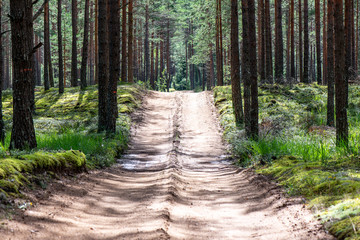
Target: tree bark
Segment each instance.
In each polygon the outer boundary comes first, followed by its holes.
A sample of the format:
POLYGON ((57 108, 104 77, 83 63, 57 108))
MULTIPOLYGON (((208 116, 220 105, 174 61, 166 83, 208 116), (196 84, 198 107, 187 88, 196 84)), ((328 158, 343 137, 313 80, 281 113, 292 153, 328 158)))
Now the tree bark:
POLYGON ((85 89, 87 86, 87 71, 88 53, 89 27, 89 0, 85 0, 85 4, 84 23, 84 35, 82 53, 81 71, 80 74, 81 86, 81 90, 85 90, 85 89))
MULTIPOLYGON (((121 43, 122 51, 121 71, 121 81, 126 82, 128 82, 127 75, 127 0, 122 0, 122 45, 121 43)), ((147 7, 148 9, 148 4, 147 7)))
POLYGON ((303 73, 303 48, 302 31, 303 31, 302 26, 303 22, 302 21, 302 0, 299 0, 299 4, 298 8, 299 16, 299 53, 298 51, 299 59, 299 66, 300 70, 299 72, 300 78, 300 82, 304 82, 303 73))
POLYGON ((99 58, 98 67, 99 72, 98 73, 98 113, 99 117, 98 122, 98 132, 101 132, 107 129, 107 123, 108 119, 107 114, 108 91, 109 81, 108 82, 109 76, 109 54, 108 31, 108 25, 107 16, 108 0, 98 0, 98 44, 98 54, 99 58))
MULTIPOLYGON (((255 12, 255 4, 254 0, 249 0, 248 7, 248 38, 249 36, 248 45, 249 53, 248 58, 249 56, 248 62, 250 69, 249 77, 251 88, 251 101, 250 118, 251 116, 250 125, 251 133, 248 137, 253 138, 251 139, 257 140, 259 136, 258 115, 258 96, 257 73, 257 69, 256 46, 256 35, 255 12)), ((271 69, 272 72, 272 66, 271 69)))
POLYGON ((33 149, 37 146, 33 121, 30 103, 31 93, 33 91, 32 84, 35 76, 33 71, 34 65, 34 58, 31 56, 34 54, 33 41, 33 9, 31 0, 21 0, 17 1, 10 1, 10 13, 12 52, 13 67, 14 73, 13 80, 13 124, 11 136, 10 149, 33 149))
POLYGON ((134 65, 133 61, 134 57, 133 44, 134 40, 133 33, 134 32, 133 27, 133 0, 129 0, 129 7, 128 12, 129 10, 128 19, 129 22, 128 27, 128 81, 129 83, 133 83, 134 81, 134 73, 133 75, 134 65))
POLYGON ((293 80, 295 80, 296 76, 295 71, 295 47, 294 28, 294 0, 291 0, 290 5, 290 29, 291 47, 291 54, 290 59, 291 57, 290 64, 290 78, 293 80))
MULTIPOLYGON (((5 130, 3 118, 3 113, 2 108, 3 110, 2 101, 2 92, 3 88, 4 72, 4 62, 3 49, 3 45, 2 36, 0 36, 0 141, 3 145, 4 144, 5 136, 5 130)), ((0 0, 0 24, 2 21, 2 4, 3 6, 2 0, 0 0)), ((0 33, 2 32, 1 23, 0 25, 0 33)))
POLYGON ((244 116, 242 102, 241 82, 240 75, 240 67, 239 44, 239 34, 238 11, 238 0, 231 0, 231 58, 231 76, 232 94, 232 98, 235 120, 237 125, 242 125, 244 122, 244 116))
POLYGON ((249 5, 248 7, 249 1, 247 0, 242 0, 242 28, 243 26, 242 37, 243 44, 242 51, 242 67, 241 65, 242 73, 242 77, 244 85, 244 116, 245 130, 246 136, 251 136, 251 86, 250 77, 249 54, 249 48, 248 50, 249 45, 248 41, 249 41, 249 5))
POLYGON ((150 63, 149 44, 149 6, 147 2, 145 9, 145 33, 144 46, 144 50, 145 72, 145 82, 147 82, 149 81, 150 73, 150 63))
POLYGON ((308 0, 304 0, 304 60, 303 65, 304 63, 303 70, 304 68, 303 78, 303 82, 306 83, 310 83, 309 76, 309 58, 310 60, 309 53, 309 35, 308 16, 308 0))
POLYGON ((326 1, 324 0, 323 3, 323 84, 326 85, 327 83, 327 26, 326 17, 327 13, 326 8, 326 1))
POLYGON ((63 63, 62 42, 62 0, 58 0, 58 17, 57 21, 58 35, 58 53, 59 75, 59 94, 65 93, 64 92, 64 84, 63 79, 64 81, 63 63))
POLYGON ((49 58, 50 54, 48 53, 50 50, 50 46, 48 45, 49 39, 49 2, 46 2, 44 6, 44 50, 44 87, 45 91, 49 90, 50 89, 49 76, 49 58))
POLYGON ((321 58, 321 47, 320 38, 321 40, 320 31, 320 0, 315 0, 315 6, 316 32, 316 50, 317 60, 316 58, 317 66, 317 74, 316 79, 317 77, 317 82, 320 86, 322 83, 322 77, 321 58))
POLYGON ((120 40, 121 42, 120 33, 120 11, 119 7, 118 0, 108 0, 110 10, 109 27, 109 63, 109 70, 110 68, 109 77, 108 93, 107 112, 108 119, 107 128, 107 133, 116 133, 116 119, 118 115, 117 100, 117 83, 119 79, 120 75, 120 40))
POLYGON ((335 126, 334 109, 334 74, 334 0, 328 0, 327 19, 328 19, 327 24, 327 78, 328 88, 327 109, 327 125, 330 126, 335 126))
POLYGON ((347 109, 347 85, 345 81, 344 70, 345 60, 344 49, 345 41, 344 37, 343 12, 343 0, 334 0, 334 32, 337 34, 334 34, 335 38, 335 85, 336 89, 335 93, 336 109, 336 142, 337 146, 348 146, 348 132, 347 109))
POLYGON ((73 87, 77 86, 78 77, 77 62, 77 0, 72 0, 72 53, 71 72, 71 86, 73 87))
POLYGON ((266 72, 266 81, 269 83, 273 83, 273 70, 272 51, 272 46, 271 27, 270 7, 270 0, 265 0, 265 42, 266 52, 265 50, 266 58, 266 64, 265 68, 266 72))
POLYGON ((275 0, 275 52, 275 76, 276 82, 282 82, 284 67, 283 69, 284 63, 283 58, 284 60, 283 53, 284 50, 283 43, 282 20, 282 0, 275 0))

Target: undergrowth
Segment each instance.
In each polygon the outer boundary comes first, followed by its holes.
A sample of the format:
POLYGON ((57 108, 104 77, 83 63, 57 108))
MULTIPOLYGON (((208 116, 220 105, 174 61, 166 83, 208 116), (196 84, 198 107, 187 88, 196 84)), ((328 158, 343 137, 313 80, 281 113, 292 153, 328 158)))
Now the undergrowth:
POLYGON ((360 86, 349 86, 349 107, 348 111, 350 130, 350 142, 348 147, 336 147, 335 142, 335 129, 326 125, 326 113, 327 91, 326 87, 315 85, 306 85, 300 84, 295 86, 263 85, 259 88, 259 99, 260 139, 256 141, 246 139, 244 129, 235 127, 231 96, 231 86, 214 88, 215 103, 219 111, 221 123, 224 129, 224 138, 231 144, 233 156, 239 166, 255 168, 258 173, 272 176, 292 195, 301 195, 307 198, 310 206, 318 217, 328 226, 329 231, 339 239, 360 239, 357 234, 360 230, 360 113, 360 86))
POLYGON ((117 133, 109 137, 104 133, 97 133, 98 92, 96 86, 91 86, 81 92, 79 87, 73 88, 66 88, 64 94, 58 94, 58 89, 52 89, 45 91, 41 88, 36 88, 35 95, 36 112, 34 116, 34 122, 38 146, 34 151, 9 151, 12 110, 12 96, 11 91, 5 91, 3 95, 3 110, 7 133, 4 145, 0 145, 0 193, 19 196, 19 188, 24 185, 28 185, 37 173, 51 173, 81 170, 111 166, 127 147, 131 122, 129 114, 141 105, 141 89, 134 85, 119 85, 118 90, 118 102, 119 116, 117 120, 117 133))

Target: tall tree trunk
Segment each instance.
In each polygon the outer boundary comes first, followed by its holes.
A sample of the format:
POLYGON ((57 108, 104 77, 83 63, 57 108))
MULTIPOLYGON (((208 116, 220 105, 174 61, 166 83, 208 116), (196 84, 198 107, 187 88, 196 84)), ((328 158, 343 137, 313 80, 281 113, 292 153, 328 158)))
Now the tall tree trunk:
POLYGON ((353 52, 352 45, 352 39, 351 20, 351 13, 352 11, 351 0, 345 0, 345 50, 345 81, 348 82, 352 76, 352 50, 353 52))
POLYGON ((95 84, 99 83, 98 82, 99 64, 99 55, 98 44, 99 46, 98 37, 98 11, 98 0, 95 0, 95 84))
POLYGON ((328 4, 327 15, 328 22, 327 20, 327 78, 328 88, 327 111, 327 125, 330 126, 335 126, 334 109, 334 80, 335 82, 334 75, 334 0, 327 0, 328 4))
POLYGON ((49 39, 49 2, 46 2, 44 6, 44 43, 45 41, 44 48, 44 87, 45 91, 50 89, 49 76, 49 58, 50 54, 48 54, 50 46, 48 45, 49 39))
POLYGON ((154 69, 154 40, 153 42, 154 36, 154 32, 152 32, 152 37, 151 35, 152 41, 151 39, 150 61, 150 85, 153 91, 154 89, 155 91, 154 69))
POLYGON ((315 0, 315 7, 316 31, 316 49, 317 61, 316 59, 317 65, 317 82, 320 86, 322 83, 322 77, 321 58, 321 47, 320 38, 321 40, 320 31, 320 0, 315 0))
POLYGON ((241 84, 240 75, 240 67, 239 44, 239 34, 238 11, 238 0, 231 0, 231 55, 231 75, 232 95, 232 99, 235 118, 236 124, 240 125, 244 123, 244 118, 242 102, 241 84))
POLYGON ((324 0, 323 3, 323 84, 326 85, 327 83, 327 26, 326 17, 327 13, 326 8, 326 0, 324 0))
POLYGON ((291 69, 290 72, 291 72, 290 76, 292 79, 293 81, 296 77, 295 72, 295 46, 294 29, 294 0, 291 0, 290 5, 290 28, 291 46, 291 57, 290 63, 291 61, 290 68, 291 69))
POLYGON ((170 50, 170 21, 168 18, 167 23, 167 31, 166 42, 167 64, 167 90, 169 93, 170 89, 172 73, 171 65, 170 50))
POLYGON ((261 65, 260 73, 260 77, 261 81, 265 81, 267 76, 266 73, 266 53, 267 55, 266 48, 266 40, 267 42, 266 34, 266 30, 265 32, 266 27, 265 6, 264 1, 266 0, 261 0, 261 6, 260 4, 261 12, 261 50, 262 56, 260 60, 261 62, 260 67, 261 65))
POLYGON ((222 54, 222 27, 221 5, 221 0, 216 0, 216 58, 217 78, 217 85, 219 86, 223 86, 223 73, 222 54))
MULTIPOLYGON (((241 65, 242 73, 242 77, 244 85, 244 119, 246 136, 251 136, 251 86, 250 77, 249 54, 249 48, 248 50, 249 45, 248 40, 249 42, 249 5, 248 7, 249 1, 247 0, 242 0, 242 25, 243 29, 242 34, 242 39, 243 43, 242 50, 242 67, 241 65)), ((253 67, 255 66, 250 66, 253 67)))
POLYGON ((117 83, 119 79, 120 75, 120 40, 121 42, 120 33, 120 14, 118 0, 108 0, 110 10, 109 27, 109 47, 110 45, 112 50, 108 49, 109 53, 109 67, 110 71, 109 76, 108 95, 107 110, 108 117, 107 132, 110 133, 116 133, 116 119, 118 115, 117 100, 117 83))
POLYGON ((304 66, 303 81, 306 83, 310 83, 309 76, 309 58, 310 60, 309 53, 309 35, 308 16, 308 0, 304 0, 304 66))
MULTIPOLYGON (((258 116, 258 95, 257 72, 256 43, 256 35, 255 12, 255 4, 254 0, 249 0, 248 7, 248 48, 249 52, 248 57, 249 57, 248 62, 250 69, 249 77, 251 88, 251 106, 250 115, 251 119, 250 124, 251 133, 249 137, 257 141, 259 135, 258 116)), ((271 69, 272 72, 272 66, 271 69)))
POLYGON ((150 73, 150 63, 149 44, 149 6, 147 2, 145 10, 145 30, 144 49, 144 53, 145 59, 144 57, 145 65, 145 82, 147 82, 149 81, 150 73))
POLYGON ((304 82, 303 71, 303 48, 302 31, 303 31, 302 26, 303 22, 302 21, 302 0, 299 0, 299 4, 298 8, 299 16, 299 53, 298 51, 299 59, 299 64, 300 72, 299 70, 300 78, 300 82, 304 82))
POLYGON ((98 0, 98 46, 98 57, 99 55, 98 68, 99 72, 98 73, 98 116, 99 114, 98 123, 98 131, 101 132, 107 129, 107 123, 108 119, 107 115, 108 111, 107 110, 109 78, 109 54, 108 31, 108 25, 107 16, 108 0, 98 0))
POLYGON ((32 86, 34 79, 34 74, 33 70, 34 64, 34 59, 32 56, 35 52, 33 46, 33 9, 31 0, 19 0, 17 1, 10 1, 10 12, 12 52, 13 67, 14 71, 13 94, 13 124, 11 136, 10 149, 32 149, 37 146, 33 121, 30 103, 31 92, 33 91, 32 86))
MULTIPOLYGON (((122 45, 121 43, 122 51, 121 70, 121 81, 126 82, 128 82, 127 75, 127 0, 122 0, 122 45)), ((147 3, 147 7, 148 9, 148 5, 147 3)))
POLYGON ((72 0, 72 54, 71 73, 71 86, 73 87, 77 86, 78 77, 77 62, 77 10, 77 0, 72 0))
POLYGON ((272 46, 271 27, 270 7, 270 0, 265 0, 265 35, 266 41, 265 39, 266 45, 266 68, 265 66, 266 74, 266 81, 269 83, 273 83, 273 71, 272 52, 272 46))
POLYGON ((336 112, 336 144, 339 146, 348 146, 348 132, 347 109, 347 86, 346 82, 344 78, 344 65, 345 60, 344 49, 345 42, 344 38, 343 11, 343 0, 334 0, 334 19, 335 45, 335 84, 336 92, 335 90, 336 112))
MULTIPOLYGON (((219 0, 219 32, 220 50, 220 86, 223 86, 224 84, 224 68, 223 63, 224 65, 223 45, 223 35, 222 18, 222 0, 219 0)), ((199 73, 199 77, 200 75, 200 71, 198 71, 199 73)))
POLYGON ((81 86, 81 90, 84 90, 87 86, 87 71, 88 53, 89 27, 89 0, 85 0, 85 5, 84 24, 84 35, 82 53, 81 72, 80 71, 81 86))
MULTIPOLYGON (((3 145, 4 144, 5 136, 5 130, 3 118, 2 103, 2 94, 4 75, 4 67, 3 45, 2 36, 0 36, 0 141, 3 145)), ((0 0, 0 24, 2 21, 2 4, 3 6, 2 0, 0 0)), ((0 33, 2 32, 1 23, 0 25, 0 33)))
POLYGON ((94 85, 94 36, 94 26, 93 19, 94 11, 93 4, 91 1, 90 6, 90 39, 89 52, 90 50, 89 56, 90 60, 89 61, 89 79, 90 85, 94 85))
MULTIPOLYGON (((159 43, 156 43, 156 48, 155 53, 156 51, 155 67, 155 71, 154 80, 156 84, 158 81, 159 72, 158 74, 159 67, 158 69, 159 63, 159 43)), ((156 91, 158 88, 157 86, 156 91)))
POLYGON ((58 54, 59 76, 59 94, 65 93, 64 92, 64 84, 63 79, 64 81, 63 63, 62 42, 62 0, 58 0, 58 17, 57 21, 58 35, 58 54))
POLYGON ((133 38, 134 40, 133 33, 133 0, 129 0, 129 7, 128 12, 129 10, 128 19, 128 23, 129 21, 128 28, 128 81, 129 83, 133 83, 134 81, 134 76, 133 72, 134 68, 133 59, 134 55, 133 50, 133 38))
POLYGON ((282 20, 282 0, 275 0, 275 78, 277 82, 281 82, 283 77, 283 73, 284 69, 283 68, 284 64, 283 59, 284 59, 283 54, 284 49, 283 44, 282 20))

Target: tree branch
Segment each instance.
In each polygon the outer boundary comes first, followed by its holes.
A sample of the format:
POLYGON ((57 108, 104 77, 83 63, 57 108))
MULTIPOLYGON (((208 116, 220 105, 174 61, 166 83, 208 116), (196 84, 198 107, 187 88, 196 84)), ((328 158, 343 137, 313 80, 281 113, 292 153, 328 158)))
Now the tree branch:
MULTIPOLYGON (((34 21, 42 14, 44 7, 47 2, 49 2, 49 0, 44 0, 44 2, 40 8, 38 10, 33 16, 33 21, 34 21)), ((35 0, 37 1, 39 0, 35 0)))

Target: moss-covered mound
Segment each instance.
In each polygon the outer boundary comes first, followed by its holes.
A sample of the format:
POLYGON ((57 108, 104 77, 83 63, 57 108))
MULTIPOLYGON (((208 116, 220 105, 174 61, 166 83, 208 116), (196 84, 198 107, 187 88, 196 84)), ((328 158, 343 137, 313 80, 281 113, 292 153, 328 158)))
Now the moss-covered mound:
POLYGON ((17 157, 6 158, 0 159, 0 191, 7 195, 13 195, 19 193, 19 188, 30 181, 28 179, 29 174, 36 174, 46 172, 80 172, 84 170, 86 166, 86 157, 81 151, 70 151, 54 153, 48 153, 39 151, 31 154, 21 155, 17 157))
POLYGON ((232 145, 232 154, 240 166, 253 167, 258 173, 272 176, 292 195, 302 195, 308 200, 308 205, 338 239, 359 239, 360 225, 360 117, 360 86, 349 86, 349 107, 348 112, 350 127, 350 143, 348 147, 336 147, 335 142, 335 129, 326 126, 326 105, 327 91, 326 87, 315 85, 304 85, 284 86, 274 85, 260 85, 259 94, 260 139, 256 141, 246 139, 244 135, 243 126, 237 127, 234 122, 233 110, 230 86, 214 88, 215 103, 219 111, 224 132, 224 137, 232 145))

